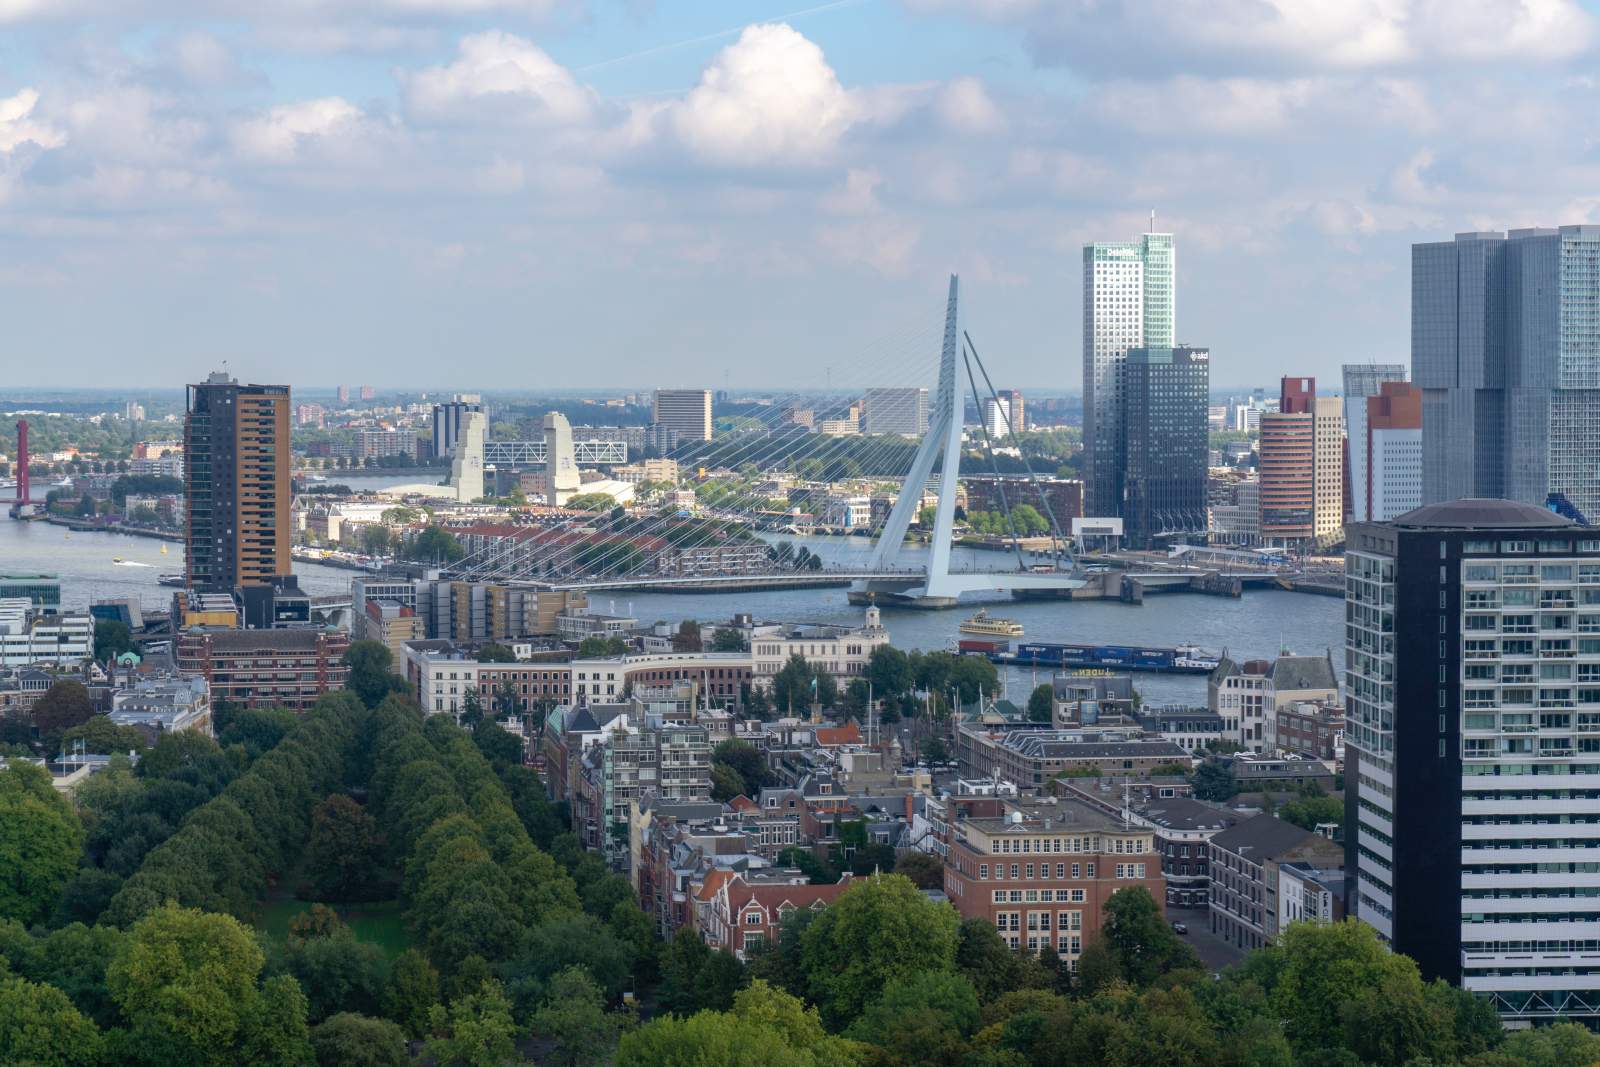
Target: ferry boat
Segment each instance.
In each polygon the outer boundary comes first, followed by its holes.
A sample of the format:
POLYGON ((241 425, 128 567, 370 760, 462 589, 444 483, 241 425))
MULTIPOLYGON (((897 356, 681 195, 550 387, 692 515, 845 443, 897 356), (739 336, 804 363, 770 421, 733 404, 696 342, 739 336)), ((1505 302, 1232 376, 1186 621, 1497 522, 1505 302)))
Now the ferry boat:
POLYGON ((1024 629, 1021 623, 1011 619, 989 616, 986 609, 980 609, 977 613, 962 622, 959 627, 960 632, 1000 637, 1020 637, 1024 635, 1024 629))
POLYGON ((184 584, 184 576, 181 574, 163 574, 158 577, 158 584, 167 587, 176 587, 181 588, 184 584))
POLYGON ((1128 646, 1110 646, 1027 642, 1017 645, 1015 651, 971 650, 997 663, 1026 667, 1107 669, 1117 671, 1145 671, 1198 674, 1209 673, 1217 667, 1221 657, 1194 644, 1185 644, 1172 648, 1159 648, 1128 646))

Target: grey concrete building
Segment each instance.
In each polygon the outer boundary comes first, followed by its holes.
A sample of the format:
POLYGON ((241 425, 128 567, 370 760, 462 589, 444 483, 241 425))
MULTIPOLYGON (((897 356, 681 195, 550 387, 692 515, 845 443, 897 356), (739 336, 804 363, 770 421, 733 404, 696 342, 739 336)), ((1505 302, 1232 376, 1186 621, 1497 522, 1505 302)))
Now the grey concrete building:
POLYGON ((1457 234, 1454 241, 1413 245, 1412 344, 1413 377, 1423 391, 1423 499, 1430 503, 1468 497, 1500 497, 1542 505, 1549 494, 1560 493, 1588 517, 1600 513, 1600 226, 1582 226, 1457 234))

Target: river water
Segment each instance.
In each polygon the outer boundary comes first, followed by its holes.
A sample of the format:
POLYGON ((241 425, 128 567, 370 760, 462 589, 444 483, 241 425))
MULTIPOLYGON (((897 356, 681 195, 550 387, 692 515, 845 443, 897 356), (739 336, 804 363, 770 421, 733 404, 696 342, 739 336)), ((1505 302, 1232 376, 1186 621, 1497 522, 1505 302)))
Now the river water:
MULTIPOLYGON (((1189 594, 1150 595, 1142 606, 1107 600, 1013 602, 1003 594, 974 599, 959 610, 928 612, 884 606, 882 618, 894 644, 905 649, 946 649, 959 637, 958 624, 977 604, 1024 624, 1027 640, 1169 647, 1190 642, 1215 651, 1227 650, 1234 658, 1271 658, 1283 648, 1304 655, 1334 650, 1335 666, 1342 668, 1343 600, 1275 590, 1251 591, 1238 599, 1189 594)), ((10 521, 0 513, 0 573, 51 573, 61 576, 64 607, 81 609, 96 601, 134 596, 147 609, 166 608, 172 591, 156 583, 159 574, 182 571, 182 544, 109 533, 68 532, 49 523, 10 521)), ((731 594, 600 593, 591 598, 593 610, 629 614, 646 623, 694 618, 711 624, 747 612, 760 621, 859 624, 863 610, 848 604, 844 587, 731 594)), ((1202 703, 1206 697, 1204 676, 1141 674, 1136 683, 1148 703, 1202 703)), ((293 567, 305 592, 316 595, 347 592, 355 571, 298 562, 293 567)), ((794 538, 833 563, 861 562, 871 547, 866 538, 794 538)), ((1005 569, 1014 559, 1006 554, 955 548, 951 565, 958 569, 1005 569)), ((1004 672, 1008 696, 1020 701, 1045 674, 1014 668, 1004 672)), ((907 546, 903 562, 916 563, 926 547, 907 546)))

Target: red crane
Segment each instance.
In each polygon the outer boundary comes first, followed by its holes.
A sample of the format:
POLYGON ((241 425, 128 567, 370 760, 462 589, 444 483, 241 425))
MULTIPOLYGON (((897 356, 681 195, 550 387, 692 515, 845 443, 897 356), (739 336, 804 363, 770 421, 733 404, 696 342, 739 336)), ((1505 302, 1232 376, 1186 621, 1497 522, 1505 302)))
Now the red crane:
POLYGON ((31 502, 29 466, 30 462, 28 439, 28 424, 26 420, 21 420, 16 424, 17 434, 17 453, 15 466, 16 478, 16 497, 12 512, 16 513, 31 502))

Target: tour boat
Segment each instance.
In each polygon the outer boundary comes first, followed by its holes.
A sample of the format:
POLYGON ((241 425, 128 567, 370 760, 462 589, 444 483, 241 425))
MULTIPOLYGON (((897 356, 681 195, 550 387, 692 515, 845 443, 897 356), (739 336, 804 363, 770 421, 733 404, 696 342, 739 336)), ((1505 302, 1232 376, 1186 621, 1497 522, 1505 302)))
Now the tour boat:
POLYGON ((960 632, 1005 637, 1020 637, 1024 635, 1024 629, 1021 623, 1011 619, 989 616, 986 609, 980 609, 977 613, 962 622, 959 627, 960 632))

